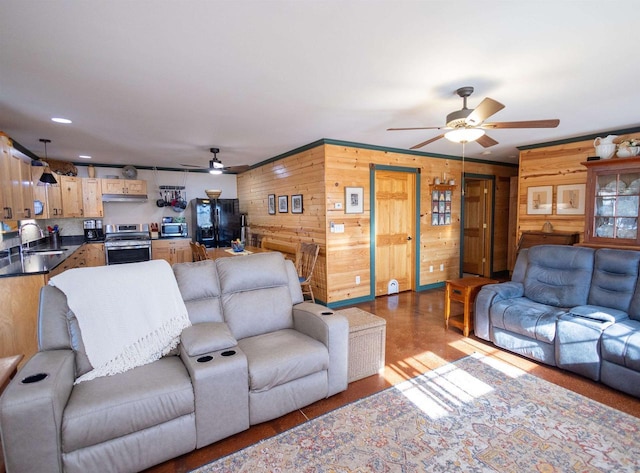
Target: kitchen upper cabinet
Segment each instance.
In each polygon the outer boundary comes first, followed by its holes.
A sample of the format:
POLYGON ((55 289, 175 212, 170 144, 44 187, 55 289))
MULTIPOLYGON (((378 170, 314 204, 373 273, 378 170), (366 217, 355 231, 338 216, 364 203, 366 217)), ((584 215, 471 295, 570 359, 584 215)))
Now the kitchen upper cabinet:
POLYGON ((82 179, 78 177, 60 175, 56 177, 60 182, 62 203, 63 215, 64 218, 83 217, 83 198, 82 179))
POLYGON ((147 184, 145 180, 114 179, 102 179, 102 194, 123 194, 142 195, 146 195, 147 191, 147 184))
POLYGON ((22 219, 33 218, 33 190, 31 178, 31 159, 23 155, 14 149, 11 149, 10 172, 11 212, 14 219, 22 219))
POLYGON ((59 176, 56 176, 57 184, 38 185, 40 177, 46 168, 42 166, 32 167, 32 177, 34 200, 34 217, 37 219, 43 219, 61 217, 63 216, 60 180, 59 176), (39 212, 40 205, 42 205, 41 211, 39 212))
POLYGON ((192 255, 189 239, 175 239, 173 240, 152 240, 152 259, 164 259, 171 264, 187 262, 192 262, 192 255))
POLYGON ((101 180, 96 178, 83 178, 82 181, 83 209, 83 217, 103 217, 103 207, 101 185, 101 180))
POLYGON ((6 135, 0 134, 0 205, 2 209, 0 216, 1 219, 10 219, 14 218, 12 215, 11 168, 11 144, 10 140, 6 135))

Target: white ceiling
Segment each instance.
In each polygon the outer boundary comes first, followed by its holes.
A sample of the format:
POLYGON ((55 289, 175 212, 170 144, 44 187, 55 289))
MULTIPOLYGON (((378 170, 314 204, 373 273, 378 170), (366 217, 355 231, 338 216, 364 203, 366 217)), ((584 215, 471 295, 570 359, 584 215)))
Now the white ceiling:
MULTIPOLYGON (((444 126, 445 116, 463 105, 455 90, 468 85, 476 87, 468 105, 473 109, 486 95, 507 105, 488 121, 512 121, 560 118, 557 129, 493 130, 488 134, 501 143, 484 156, 477 142, 466 146, 466 157, 517 163, 517 146, 550 141, 640 125, 640 25, 636 0, 596 1, 316 0, 274 1, 154 0, 1 0, 0 9, 0 129, 37 155, 44 155, 39 138, 49 138, 48 157, 78 162, 80 154, 90 154, 93 162, 179 168, 181 163, 208 166, 210 146, 220 147, 219 159, 227 165, 254 164, 323 138, 405 149, 440 133, 436 130, 388 132, 387 127, 444 126), (60 125, 49 121, 54 115, 69 118, 74 124, 60 125)), ((421 150, 459 157, 462 146, 442 139, 421 150)))

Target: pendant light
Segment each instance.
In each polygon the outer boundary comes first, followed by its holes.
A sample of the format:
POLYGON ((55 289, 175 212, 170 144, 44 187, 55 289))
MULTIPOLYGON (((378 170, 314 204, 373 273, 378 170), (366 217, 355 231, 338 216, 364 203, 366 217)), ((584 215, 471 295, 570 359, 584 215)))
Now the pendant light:
MULTIPOLYGON (((50 171, 48 162, 44 163, 45 168, 39 180, 38 185, 46 186, 45 185, 57 184, 57 181, 53 175, 50 171)), ((40 142, 44 143, 45 156, 45 160, 48 159, 47 152, 47 144, 52 141, 48 139, 39 139, 40 142)))

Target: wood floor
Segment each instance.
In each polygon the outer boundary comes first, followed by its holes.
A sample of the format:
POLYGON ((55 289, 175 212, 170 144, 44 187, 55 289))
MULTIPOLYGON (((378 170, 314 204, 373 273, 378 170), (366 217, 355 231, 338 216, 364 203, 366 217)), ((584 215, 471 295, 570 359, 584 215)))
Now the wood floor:
MULTIPOLYGON (((357 304, 357 307, 385 318, 387 323, 386 362, 384 373, 351 383, 346 391, 274 420, 252 427, 248 430, 209 446, 149 469, 146 473, 182 473, 288 429, 317 416, 429 370, 476 352, 497 358, 517 366, 537 376, 640 418, 640 400, 574 374, 536 363, 504 351, 471 335, 467 338, 463 337, 460 330, 453 328, 445 330, 443 320, 443 308, 444 288, 417 293, 407 292, 392 296, 381 297, 372 302, 357 304)), ((451 314, 462 313, 462 305, 453 302, 451 314)))

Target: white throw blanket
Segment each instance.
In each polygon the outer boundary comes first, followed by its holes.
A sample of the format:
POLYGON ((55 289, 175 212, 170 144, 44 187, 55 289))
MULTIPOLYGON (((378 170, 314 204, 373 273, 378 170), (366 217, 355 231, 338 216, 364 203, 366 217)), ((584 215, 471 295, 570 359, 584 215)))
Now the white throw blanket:
POLYGON ((68 305, 77 318, 87 356, 94 369, 77 379, 76 383, 119 373, 155 361, 168 353, 178 345, 182 330, 191 324, 171 267, 165 260, 153 260, 147 262, 74 269, 68 270, 52 278, 48 284, 58 287, 66 296, 68 305))

